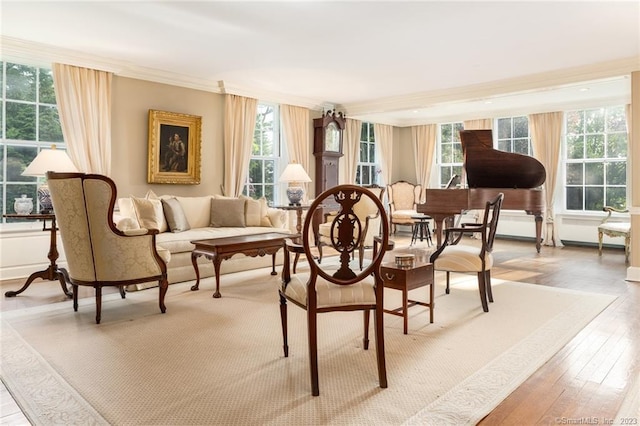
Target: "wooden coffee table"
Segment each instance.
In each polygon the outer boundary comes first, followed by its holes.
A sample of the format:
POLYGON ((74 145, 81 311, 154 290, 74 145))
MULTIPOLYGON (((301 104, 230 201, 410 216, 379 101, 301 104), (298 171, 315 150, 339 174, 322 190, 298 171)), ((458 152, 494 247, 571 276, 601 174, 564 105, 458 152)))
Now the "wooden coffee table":
MULTIPOLYGON (((385 262, 381 264, 381 274, 385 288, 386 287, 402 291, 402 306, 391 310, 385 309, 383 312, 403 317, 404 321, 404 334, 408 334, 408 308, 415 305, 425 306, 429 308, 429 319, 430 323, 434 323, 434 275, 433 264, 422 258, 417 257, 413 267, 399 267, 393 262, 385 262), (408 291, 425 286, 429 286, 429 303, 408 299, 408 291)), ((391 251, 391 255, 399 254, 391 251)), ((389 257, 385 255, 385 260, 389 257)))
POLYGON ((275 259, 277 251, 282 248, 285 239, 294 238, 298 238, 297 234, 272 232, 261 234, 254 234, 242 236, 197 240, 190 242, 196 246, 192 253, 191 257, 196 276, 196 283, 191 288, 192 292, 199 289, 200 276, 197 261, 198 257, 203 256, 213 262, 216 280, 216 289, 213 295, 214 298, 220 298, 221 294, 219 290, 220 284, 220 266, 223 260, 229 259, 236 254, 242 254, 253 257, 259 256, 272 255, 272 270, 271 275, 276 275, 275 266, 275 259))

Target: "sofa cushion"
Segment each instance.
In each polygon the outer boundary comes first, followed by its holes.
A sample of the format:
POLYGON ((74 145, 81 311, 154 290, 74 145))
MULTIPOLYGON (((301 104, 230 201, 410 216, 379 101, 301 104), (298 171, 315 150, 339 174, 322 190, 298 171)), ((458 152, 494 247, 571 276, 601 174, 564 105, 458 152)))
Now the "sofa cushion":
POLYGON ((175 198, 179 201, 185 214, 187 220, 191 228, 198 228, 210 226, 210 217, 212 196, 186 197, 176 196, 175 198))
POLYGON ((215 198, 211 200, 211 219, 210 226, 215 227, 245 227, 245 200, 240 198, 228 199, 223 199, 215 198))
POLYGON ((182 232, 190 229, 190 225, 186 217, 181 204, 176 198, 161 199, 166 220, 170 231, 175 233, 178 232, 182 232))
POLYGON ((141 228, 158 230, 164 233, 167 229, 166 220, 164 216, 161 200, 157 199, 138 198, 133 196, 131 197, 136 215, 137 220, 141 228))
POLYGON ((262 210, 260 201, 244 196, 239 197, 245 200, 245 225, 249 227, 254 226, 261 226, 262 210))

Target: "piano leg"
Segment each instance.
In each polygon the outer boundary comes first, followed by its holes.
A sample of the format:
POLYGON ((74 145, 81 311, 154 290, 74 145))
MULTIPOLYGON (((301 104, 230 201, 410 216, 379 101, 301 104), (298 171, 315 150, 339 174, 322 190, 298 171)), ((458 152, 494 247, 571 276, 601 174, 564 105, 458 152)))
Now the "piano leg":
POLYGON ((541 235, 542 230, 543 218, 541 212, 536 212, 535 215, 536 240, 536 248, 538 253, 540 253, 542 240, 541 235))

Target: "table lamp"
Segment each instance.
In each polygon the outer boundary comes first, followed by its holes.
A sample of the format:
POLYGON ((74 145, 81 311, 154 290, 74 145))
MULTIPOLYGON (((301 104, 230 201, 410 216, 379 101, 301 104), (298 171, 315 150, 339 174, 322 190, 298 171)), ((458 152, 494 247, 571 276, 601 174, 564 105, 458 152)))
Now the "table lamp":
POLYGON ((289 184, 286 191, 287 196, 289 200, 289 205, 293 206, 296 205, 301 205, 301 200, 303 199, 304 189, 301 183, 311 182, 310 178, 300 163, 289 163, 286 167, 279 179, 280 182, 286 182, 289 184))
MULTIPOLYGON (((64 150, 58 150, 55 145, 51 145, 51 149, 44 149, 40 151, 36 157, 22 173, 23 176, 27 176, 44 177, 48 171, 63 172, 79 172, 68 155, 64 150)), ((49 190, 46 182, 38 186, 37 193, 41 213, 51 213, 53 209, 49 190)))

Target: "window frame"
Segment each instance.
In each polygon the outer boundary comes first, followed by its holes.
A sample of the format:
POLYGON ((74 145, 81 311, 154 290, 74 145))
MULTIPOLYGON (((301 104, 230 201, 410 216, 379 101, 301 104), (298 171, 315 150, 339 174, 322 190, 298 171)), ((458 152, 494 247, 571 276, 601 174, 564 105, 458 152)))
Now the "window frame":
POLYGON ((380 175, 381 169, 378 160, 379 156, 378 149, 375 139, 374 124, 367 122, 362 122, 359 140, 358 159, 356 166, 356 171, 355 184, 361 186, 380 185, 380 175), (369 171, 369 182, 363 182, 363 178, 365 175, 364 170, 366 167, 369 171), (365 147, 364 152, 366 157, 364 162, 363 159, 363 144, 365 147), (373 161, 371 161, 371 155, 373 152, 373 161))

